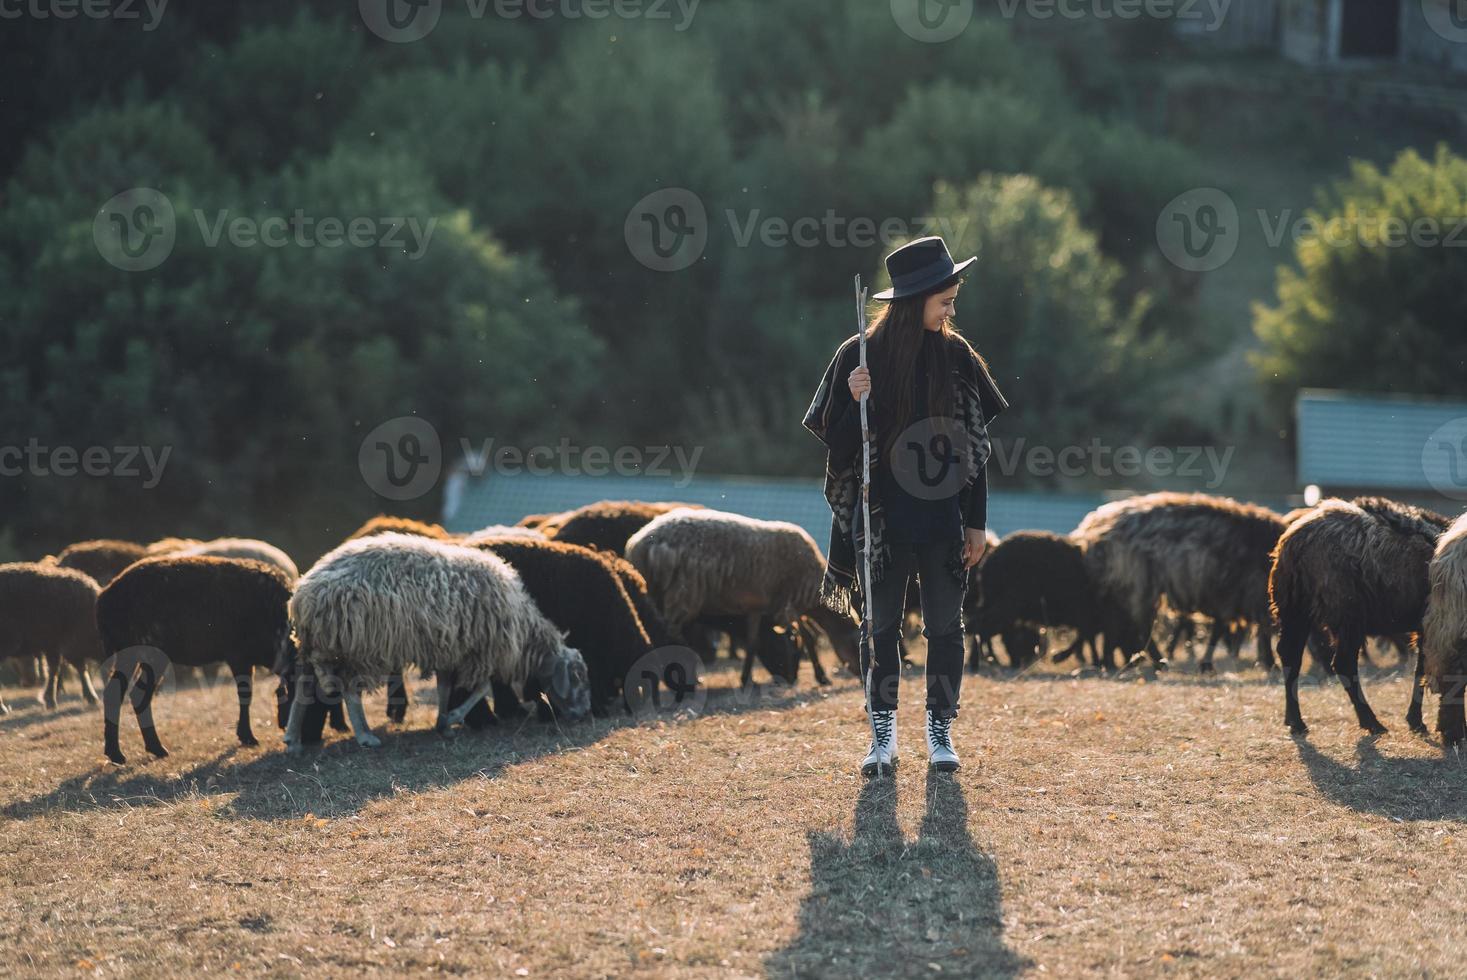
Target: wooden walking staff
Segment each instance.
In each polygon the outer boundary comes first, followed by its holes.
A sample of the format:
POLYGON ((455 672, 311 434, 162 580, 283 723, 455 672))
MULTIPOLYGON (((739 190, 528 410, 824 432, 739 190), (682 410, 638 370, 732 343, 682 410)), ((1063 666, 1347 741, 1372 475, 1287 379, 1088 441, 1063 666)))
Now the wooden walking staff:
MULTIPOLYGON (((872 594, 871 526, 869 501, 871 448, 868 415, 868 391, 860 396, 859 403, 863 450, 862 473, 862 501, 864 534, 862 552, 865 581, 865 594, 863 604, 863 642, 867 655, 867 668, 864 681, 868 719, 871 725, 874 743, 879 744, 880 740, 875 726, 872 697, 872 679, 874 675, 874 650, 872 594)), ((859 365, 866 368, 866 312, 867 290, 863 289, 859 273, 854 279, 857 305, 859 365)), ((878 749, 877 775, 880 775, 884 760, 878 749)))

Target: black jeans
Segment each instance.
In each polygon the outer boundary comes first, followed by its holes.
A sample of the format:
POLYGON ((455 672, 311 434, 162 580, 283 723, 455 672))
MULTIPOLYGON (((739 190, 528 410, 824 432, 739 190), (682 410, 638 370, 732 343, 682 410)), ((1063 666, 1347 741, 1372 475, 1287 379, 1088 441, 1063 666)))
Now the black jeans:
MULTIPOLYGON (((944 717, 957 715, 964 663, 964 630, 962 607, 966 583, 955 581, 945 565, 953 543, 944 540, 929 544, 891 543, 892 561, 873 591, 865 590, 870 599, 875 641, 875 667, 871 680, 872 707, 876 710, 893 710, 897 708, 900 667, 898 640, 905 618, 907 584, 913 571, 918 573, 924 636, 928 645, 926 668, 926 708, 944 717)), ((861 642, 861 673, 864 681, 869 664, 869 644, 861 642)), ((864 562, 858 560, 858 574, 865 583, 864 562)), ((861 633, 864 642, 866 625, 864 618, 861 633)))

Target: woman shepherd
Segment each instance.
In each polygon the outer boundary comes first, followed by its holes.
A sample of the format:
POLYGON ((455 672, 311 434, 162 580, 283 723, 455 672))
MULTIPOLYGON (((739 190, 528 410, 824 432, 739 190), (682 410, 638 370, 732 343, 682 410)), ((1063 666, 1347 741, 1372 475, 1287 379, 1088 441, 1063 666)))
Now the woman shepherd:
POLYGON ((899 678, 898 634, 903 620, 908 579, 916 572, 928 650, 926 666, 926 734, 930 767, 950 772, 959 766, 950 731, 958 710, 963 664, 962 603, 970 569, 984 555, 987 512, 986 463, 992 449, 986 424, 1008 406, 981 357, 951 325, 963 272, 977 257, 955 264, 941 236, 913 240, 884 259, 893 286, 871 298, 887 301, 867 328, 867 369, 859 366, 859 338, 854 335, 839 345, 802 423, 828 447, 824 492, 834 514, 822 600, 842 612, 869 594, 874 642, 861 644, 861 674, 871 671, 867 698, 873 739, 861 769, 868 776, 891 770, 897 761, 895 721, 899 678), (872 551, 872 584, 856 576, 867 534, 861 518, 861 426, 858 399, 865 393, 872 441, 869 533, 872 551))

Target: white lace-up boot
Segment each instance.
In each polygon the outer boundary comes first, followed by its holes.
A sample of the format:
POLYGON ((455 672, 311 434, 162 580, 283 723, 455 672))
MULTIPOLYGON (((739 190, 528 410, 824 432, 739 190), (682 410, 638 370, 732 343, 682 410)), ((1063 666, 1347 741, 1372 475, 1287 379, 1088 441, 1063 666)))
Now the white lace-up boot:
POLYGON ((867 754, 862 763, 862 774, 868 777, 893 773, 898 759, 894 710, 878 710, 871 713, 873 733, 873 740, 867 754))
POLYGON ((959 768, 958 757, 952 746, 951 733, 952 717, 938 717, 930 709, 927 713, 926 734, 930 768, 940 771, 953 771, 959 768))

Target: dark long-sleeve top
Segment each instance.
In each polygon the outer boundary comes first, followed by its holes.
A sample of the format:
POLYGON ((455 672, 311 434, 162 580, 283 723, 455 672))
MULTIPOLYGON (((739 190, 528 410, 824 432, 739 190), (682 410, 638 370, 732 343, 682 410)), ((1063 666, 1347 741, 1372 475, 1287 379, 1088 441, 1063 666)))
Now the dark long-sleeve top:
MULTIPOLYGON (((889 538, 894 541, 928 541, 940 539, 958 525, 983 531, 986 527, 988 492, 985 463, 972 484, 943 499, 931 500, 915 497, 905 491, 893 476, 889 460, 882 458, 873 479, 878 481, 878 490, 884 509, 889 538)), ((839 418, 833 422, 828 433, 833 458, 843 460, 850 458, 861 451, 860 403, 852 399, 839 418)), ((919 406, 924 403, 926 382, 920 358, 913 380, 919 406)), ((878 427, 876 407, 871 404, 868 409, 873 427, 878 427)), ((839 383, 848 383, 843 377, 839 383)))

